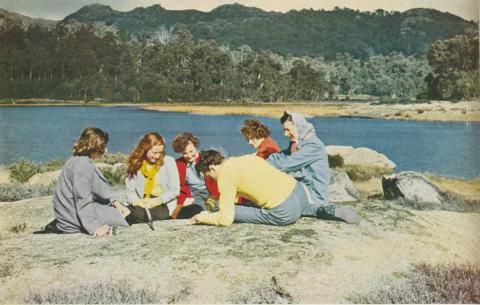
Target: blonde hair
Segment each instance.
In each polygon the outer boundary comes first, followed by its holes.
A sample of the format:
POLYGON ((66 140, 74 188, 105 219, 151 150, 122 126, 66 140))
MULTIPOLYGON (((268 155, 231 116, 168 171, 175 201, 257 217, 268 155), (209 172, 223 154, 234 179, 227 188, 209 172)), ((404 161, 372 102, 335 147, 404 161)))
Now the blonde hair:
MULTIPOLYGON (((141 167, 143 162, 146 158, 147 153, 153 146, 160 145, 165 147, 165 142, 163 138, 159 134, 155 132, 151 132, 146 134, 142 137, 137 145, 130 155, 128 159, 128 164, 127 173, 129 177, 133 177, 136 173, 141 167)), ((163 166, 164 162, 165 152, 163 152, 161 156, 157 162, 157 166, 163 166)))
POLYGON ((105 132, 98 128, 93 127, 89 127, 84 129, 80 137, 77 142, 75 142, 72 148, 72 152, 74 156, 86 156, 91 157, 92 154, 97 153, 101 154, 105 153, 107 142, 108 144, 109 137, 108 133, 105 132))

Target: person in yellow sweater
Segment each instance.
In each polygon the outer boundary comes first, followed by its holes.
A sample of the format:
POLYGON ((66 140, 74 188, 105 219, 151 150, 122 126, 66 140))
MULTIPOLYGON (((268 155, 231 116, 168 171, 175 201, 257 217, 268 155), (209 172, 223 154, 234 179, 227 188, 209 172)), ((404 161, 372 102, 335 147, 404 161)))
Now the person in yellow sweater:
POLYGON ((202 159, 196 166, 197 171, 208 175, 217 181, 220 194, 218 211, 213 213, 205 211, 194 216, 189 223, 205 224, 223 226, 228 226, 234 222, 239 222, 274 225, 288 225, 294 223, 302 216, 302 212, 307 209, 309 204, 307 198, 306 191, 301 183, 296 181, 293 177, 276 169, 262 158, 254 155, 247 155, 225 159, 220 153, 214 150, 208 150, 203 153, 202 159), (244 197, 257 205, 257 207, 235 205, 235 200, 237 195, 244 197))

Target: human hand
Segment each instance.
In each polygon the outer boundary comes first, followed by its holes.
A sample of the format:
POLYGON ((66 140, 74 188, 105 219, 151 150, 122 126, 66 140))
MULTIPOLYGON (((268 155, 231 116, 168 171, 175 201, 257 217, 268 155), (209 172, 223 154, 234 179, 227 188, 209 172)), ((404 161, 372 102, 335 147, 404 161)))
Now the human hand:
POLYGON ((186 198, 183 204, 183 206, 188 206, 194 203, 195 201, 195 199, 190 197, 191 198, 186 198))
POLYGON ((94 237, 103 237, 109 234, 111 230, 111 228, 107 225, 103 225, 99 227, 98 227, 95 232, 93 236, 94 237))
POLYGON ((214 198, 210 197, 206 200, 206 204, 208 211, 212 211, 215 207, 215 204, 216 200, 214 198))
POLYGON ((122 215, 125 218, 132 212, 126 207, 119 202, 118 201, 114 201, 112 204, 112 206, 116 208, 122 215))

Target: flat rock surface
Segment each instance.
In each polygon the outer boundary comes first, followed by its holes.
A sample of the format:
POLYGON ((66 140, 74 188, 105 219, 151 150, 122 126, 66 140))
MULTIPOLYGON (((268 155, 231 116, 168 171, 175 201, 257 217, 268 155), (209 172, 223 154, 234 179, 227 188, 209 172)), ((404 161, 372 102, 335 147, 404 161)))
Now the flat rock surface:
POLYGON ((254 291, 254 287, 269 286, 274 276, 277 286, 290 295, 292 303, 333 303, 348 302, 348 297, 356 293, 364 294, 379 288, 386 278, 395 273, 408 271, 412 263, 465 263, 480 264, 480 246, 478 234, 480 227, 480 214, 437 211, 418 211, 381 201, 363 201, 352 205, 363 217, 362 223, 357 226, 338 222, 304 218, 293 225, 281 227, 247 224, 235 224, 227 228, 204 226, 183 226, 174 221, 155 222, 155 232, 142 224, 121 230, 119 235, 98 239, 83 234, 63 235, 35 235, 31 233, 52 220, 51 196, 9 203, 0 203, 0 272, 0 303, 22 303, 29 292, 44 292, 54 287, 71 286, 96 281, 127 280, 137 286, 153 289, 168 297, 181 294, 176 300, 181 303, 223 303, 254 291))

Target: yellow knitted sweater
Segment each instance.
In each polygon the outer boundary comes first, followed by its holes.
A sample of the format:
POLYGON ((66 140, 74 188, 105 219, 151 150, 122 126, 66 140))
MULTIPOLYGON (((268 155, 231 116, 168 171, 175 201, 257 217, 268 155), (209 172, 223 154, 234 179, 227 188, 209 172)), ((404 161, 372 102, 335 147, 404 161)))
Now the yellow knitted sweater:
POLYGON ((233 223, 235 210, 235 200, 237 195, 247 198, 262 208, 270 209, 277 206, 287 199, 293 190, 296 183, 295 179, 287 174, 280 171, 275 168, 262 158, 252 155, 246 155, 239 157, 233 157, 224 161, 219 169, 217 181, 218 187, 220 193, 219 204, 219 211, 214 213, 202 213, 197 216, 199 223, 215 225, 228 226, 233 223))

